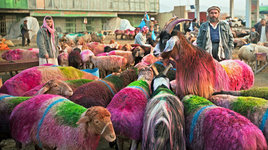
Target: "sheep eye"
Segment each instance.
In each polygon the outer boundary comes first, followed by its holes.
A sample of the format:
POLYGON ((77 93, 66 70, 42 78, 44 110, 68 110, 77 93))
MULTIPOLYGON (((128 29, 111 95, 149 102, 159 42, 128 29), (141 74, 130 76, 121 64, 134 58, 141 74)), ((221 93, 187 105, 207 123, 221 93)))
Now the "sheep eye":
POLYGON ((94 122, 95 124, 99 124, 99 120, 95 120, 94 122))

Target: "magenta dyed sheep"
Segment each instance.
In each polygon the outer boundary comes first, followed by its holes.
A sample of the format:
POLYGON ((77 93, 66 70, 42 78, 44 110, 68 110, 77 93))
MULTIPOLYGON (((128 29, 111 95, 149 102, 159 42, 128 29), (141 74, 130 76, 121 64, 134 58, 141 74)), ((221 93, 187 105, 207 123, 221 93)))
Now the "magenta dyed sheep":
POLYGON ((221 61, 220 63, 225 70, 228 75, 229 79, 229 90, 244 90, 248 89, 253 86, 254 82, 254 74, 252 70, 245 62, 238 60, 224 60, 226 61, 221 61))
POLYGON ((243 116, 231 110, 214 105, 213 103, 202 97, 189 95, 184 97, 183 100, 186 124, 186 136, 187 146, 191 149, 210 149, 233 150, 243 149, 254 150, 267 150, 267 144, 264 136, 260 129, 243 116))
POLYGON ((14 60, 38 60, 38 58, 39 50, 29 50, 19 49, 16 49, 7 51, 6 52, 2 54, 2 58, 9 61, 14 60))
POLYGON ((131 83, 126 87, 118 92, 113 98, 107 107, 107 109, 111 112, 112 116, 111 119, 113 123, 116 134, 122 136, 129 138, 136 141, 133 141, 132 144, 131 149, 136 149, 137 145, 135 144, 142 139, 142 131, 144 114, 147 101, 150 96, 150 85, 153 78, 153 74, 152 70, 148 67, 139 70, 139 76, 138 80, 131 83))
POLYGON ((0 89, 0 93, 4 93, 16 96, 20 96, 24 94, 26 92, 37 86, 45 83, 50 80, 55 79, 66 81, 66 80, 83 79, 87 79, 94 80, 99 78, 89 73, 84 72, 79 70, 72 67, 60 67, 40 66, 36 66, 38 67, 33 67, 25 70, 21 72, 15 76, 6 81, 2 87, 0 89))
POLYGON ((18 142, 25 144, 33 143, 37 145, 41 148, 50 149, 73 150, 95 150, 97 147, 101 136, 103 136, 106 140, 110 142, 114 141, 116 137, 114 131, 110 118, 111 116, 108 110, 100 106, 92 107, 87 109, 70 101, 67 99, 60 96, 46 94, 44 95, 39 95, 21 103, 15 107, 10 117, 11 136, 18 142))

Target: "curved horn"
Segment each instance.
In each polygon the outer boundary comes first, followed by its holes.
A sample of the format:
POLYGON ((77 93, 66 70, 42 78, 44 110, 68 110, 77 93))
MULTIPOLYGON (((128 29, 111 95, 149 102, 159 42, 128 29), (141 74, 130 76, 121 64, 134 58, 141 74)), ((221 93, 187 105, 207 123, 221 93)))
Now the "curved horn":
POLYGON ((165 29, 167 33, 168 32, 170 35, 175 26, 177 24, 184 21, 192 21, 192 19, 177 19, 179 18, 175 19, 168 24, 165 29))
POLYGON ((153 72, 155 73, 156 77, 159 73, 154 64, 152 64, 151 67, 153 70, 153 72))
POLYGON ((167 73, 170 68, 174 66, 170 63, 165 69, 163 72, 164 73, 162 74, 166 76, 167 73))

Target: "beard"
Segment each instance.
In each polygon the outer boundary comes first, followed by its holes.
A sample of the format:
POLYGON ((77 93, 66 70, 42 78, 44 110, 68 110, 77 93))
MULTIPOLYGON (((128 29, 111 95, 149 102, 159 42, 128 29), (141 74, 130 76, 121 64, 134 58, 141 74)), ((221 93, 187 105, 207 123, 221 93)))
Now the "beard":
POLYGON ((209 17, 209 21, 212 22, 218 22, 220 20, 218 18, 214 17, 209 17))

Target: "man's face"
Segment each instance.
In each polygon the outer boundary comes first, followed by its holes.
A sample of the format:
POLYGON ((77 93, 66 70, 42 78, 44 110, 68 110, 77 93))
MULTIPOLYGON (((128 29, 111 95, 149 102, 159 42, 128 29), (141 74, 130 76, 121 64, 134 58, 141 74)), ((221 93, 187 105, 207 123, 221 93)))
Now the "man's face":
POLYGON ((24 24, 27 24, 27 21, 24 21, 24 24))
POLYGON ((52 27, 52 23, 53 23, 52 19, 48 20, 50 19, 46 19, 46 22, 49 27, 52 27))
POLYGON ((211 10, 209 13, 209 18, 210 22, 218 22, 219 21, 218 17, 219 19, 219 15, 220 13, 216 10, 211 10))
POLYGON ((264 27, 266 25, 266 21, 264 20, 262 20, 261 23, 264 27))

